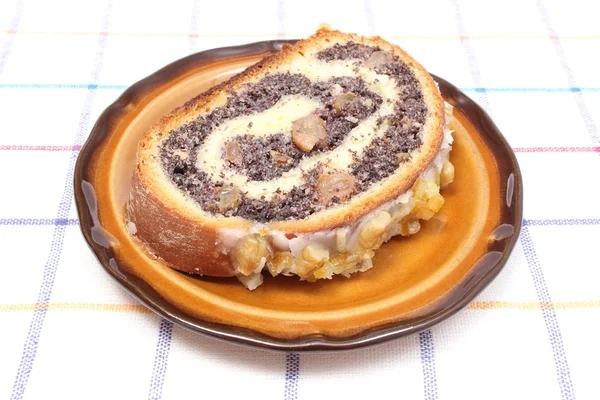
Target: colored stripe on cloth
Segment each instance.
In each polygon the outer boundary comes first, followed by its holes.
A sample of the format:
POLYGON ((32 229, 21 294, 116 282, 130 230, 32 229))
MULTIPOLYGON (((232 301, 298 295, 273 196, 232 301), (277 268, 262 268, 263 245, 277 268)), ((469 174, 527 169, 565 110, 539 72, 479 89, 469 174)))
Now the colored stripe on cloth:
MULTIPOLYGON (((10 29, 5 30, 0 30, 0 33, 5 33, 9 35, 64 36, 85 36, 108 35, 115 37, 153 37, 174 38, 189 37, 193 36, 207 38, 247 37, 250 38, 259 37, 272 38, 278 35, 275 33, 260 33, 242 34, 234 32, 226 33, 204 34, 145 32, 106 32, 84 31, 33 31, 10 29)), ((600 35, 568 35, 562 36, 530 35, 493 34, 491 35, 475 35, 467 36, 445 35, 382 35, 383 39, 392 40, 486 40, 558 40, 581 41, 600 40, 600 35)), ((286 33, 285 37, 294 39, 306 36, 312 32, 307 32, 286 33)))
POLYGON ((279 39, 284 38, 286 35, 286 27, 287 17, 285 0, 278 0, 277 2, 278 14, 278 32, 276 36, 279 39))
MULTIPOLYGON (((482 79, 480 70, 470 41, 466 39, 468 36, 467 30, 463 21, 461 10, 458 0, 451 0, 454 10, 454 16, 457 27, 466 56, 472 78, 475 85, 480 88, 484 88, 485 86, 482 79)), ((490 111, 489 102, 486 92, 487 91, 475 92, 478 93, 479 102, 484 109, 489 112, 490 111)))
MULTIPOLYGON (((79 151, 83 147, 80 145, 72 146, 42 145, 0 145, 0 151, 79 151)), ((600 152, 600 146, 595 147, 519 147, 513 148, 514 152, 532 153, 553 152, 562 152, 566 153, 575 152, 600 152)))
POLYGON ((371 1, 369 0, 364 0, 363 3, 364 8, 365 16, 367 23, 368 35, 373 36, 376 34, 375 24, 375 20, 373 14, 371 1))
POLYGON ((286 364, 285 385, 284 400, 298 400, 298 387, 300 368, 300 355, 296 353, 286 353, 286 364))
POLYGON ((573 309, 587 309, 600 308, 600 300, 591 300, 589 301, 555 302, 546 303, 544 302, 519 302, 497 301, 475 301, 469 304, 465 309, 474 310, 503 309, 528 310, 555 309, 560 309, 564 310, 573 309))
MULTIPOLYGON (((14 40, 14 35, 7 35, 3 44, 2 49, 0 53, 0 74, 2 74, 7 63, 10 52, 11 52, 14 40)), ((21 19, 24 9, 24 5, 22 0, 21 0, 16 3, 15 12, 9 26, 9 31, 17 31, 20 24, 21 19)))
POLYGON ((62 225, 78 225, 79 221, 76 219, 60 218, 55 219, 0 219, 0 226, 5 225, 23 225, 27 226, 44 225, 56 225, 54 226, 62 225))
POLYGON ((58 146, 34 145, 36 146, 28 145, 0 145, 0 151, 77 151, 81 150, 82 146, 81 145, 69 146, 58 146))
POLYGON ((600 92, 600 88, 592 87, 571 87, 561 88, 557 87, 551 88, 522 87, 493 88, 479 87, 473 88, 460 88, 461 91, 466 92, 479 92, 486 93, 490 92, 499 93, 538 93, 536 92, 545 93, 564 93, 587 92, 600 92))
POLYGON ((200 0, 193 0, 191 15, 190 29, 189 42, 189 52, 194 54, 197 50, 198 46, 198 34, 199 30, 198 15, 200 8, 200 0))
POLYGON ((86 303, 53 302, 49 303, 9 304, 0 304, 0 312, 26 312, 43 310, 50 311, 65 311, 78 310, 93 311, 112 312, 135 313, 149 314, 152 313, 148 308, 141 304, 114 304, 86 303))
MULTIPOLYGON (((494 88, 488 87, 461 87, 460 90, 464 92, 487 93, 491 92, 498 93, 566 93, 589 92, 600 92, 600 88, 596 87, 551 87, 547 88, 531 87, 498 87, 494 88)), ((73 90, 77 89, 98 90, 124 90, 129 87, 125 85, 85 84, 49 84, 27 83, 0 83, 0 89, 69 89, 73 90)), ((192 46, 190 43, 190 51, 192 51, 192 46)))
MULTIPOLYGON (((550 37, 554 37, 553 42, 555 50, 564 73, 565 73, 569 87, 578 87, 577 83, 566 56, 561 42, 557 37, 556 33, 553 27, 548 13, 542 1, 538 0, 538 9, 550 37)), ((580 92, 574 92, 574 97, 579 110, 587 129, 588 133, 594 144, 600 145, 600 136, 596 125, 589 111, 584 98, 580 92)))
MULTIPOLYGON (((0 219, 0 225, 78 225, 79 221, 75 219, 58 218, 60 219, 0 219)), ((523 226, 542 225, 600 225, 600 219, 592 219, 523 219, 523 226)))
POLYGON ((158 340, 155 357, 148 398, 150 400, 158 400, 162 398, 162 394, 163 386, 167 370, 168 362, 173 331, 173 323, 161 318, 158 340))
MULTIPOLYGON (((571 379, 569 365, 565 351, 556 313, 554 308, 546 307, 541 308, 545 324, 550 338, 550 342, 556 367, 557 374, 562 398, 566 400, 570 400, 575 398, 573 385, 571 379)), ((552 301, 542 268, 538 260, 530 234, 528 226, 524 226, 521 232, 520 238, 522 243, 526 259, 531 273, 538 298, 541 303, 550 304, 552 301)))
MULTIPOLYGON (((33 367, 46 314, 46 308, 34 312, 24 345, 21 360, 17 370, 12 391, 11 400, 22 399, 33 367)), ((56 224, 51 244, 51 249, 45 267, 37 302, 41 304, 49 303, 52 293, 56 272, 61 256, 66 226, 56 224)), ((65 219, 69 216, 73 195, 72 177, 78 153, 74 152, 71 156, 63 192, 56 219, 65 219)), ((74 140, 74 146, 82 144, 88 133, 88 127, 90 120, 92 107, 97 91, 88 90, 74 140)), ((93 68, 90 78, 90 83, 94 85, 98 82, 107 40, 107 35, 100 35, 96 54, 93 64, 93 68)), ((102 31, 108 31, 109 23, 112 7, 112 0, 110 0, 105 9, 102 21, 102 31)))
MULTIPOLYGON (((162 318, 159 329, 158 342, 154 362, 154 366, 150 386, 148 398, 151 400, 157 400, 162 398, 162 391, 168 365, 168 358, 172 339, 173 323, 162 318)), ((192 5, 190 25, 189 50, 191 54, 196 51, 197 44, 198 22, 199 0, 194 0, 192 5)))
POLYGON ((437 380, 436 376, 435 351, 433 337, 431 330, 427 330, 419 333, 419 337, 424 384, 424 400, 434 400, 438 399, 437 380))
MULTIPOLYGON (((121 304, 99 303, 53 302, 41 304, 34 303, 0 304, 0 312, 28 312, 45 309, 47 311, 66 311, 77 310, 107 312, 137 313, 148 314, 153 313, 142 304, 121 304)), ((537 302, 484 301, 475 301, 469 304, 465 309, 470 310, 488 310, 503 309, 526 310, 530 311, 548 308, 565 310, 576 309, 593 309, 600 308, 600 300, 584 300, 582 301, 556 302, 547 303, 537 302)))
MULTIPOLYGON (((221 34, 217 33, 213 34, 181 33, 167 33, 135 32, 107 32, 85 31, 29 31, 21 30, 17 31, 5 30, 0 30, 0 33, 6 33, 9 35, 16 35, 55 36, 95 36, 102 35, 114 37, 129 37, 152 38, 160 37, 163 38, 183 38, 187 37, 208 38, 220 38, 241 37, 256 38, 254 37, 274 38, 278 35, 274 33, 261 33, 249 34, 227 33, 221 34)), ((295 35, 285 35, 288 37, 297 37, 304 36, 304 34, 299 34, 295 35)), ((541 39, 549 39, 546 37, 541 37, 541 39)))
POLYGON ((0 85, 0 89, 78 89, 95 90, 99 89, 106 90, 122 90, 127 89, 128 85, 117 85, 91 84, 40 84, 32 83, 18 84, 4 83, 0 85))
MULTIPOLYGON (((600 146, 596 147, 521 147, 513 148, 513 151, 519 153, 559 153, 600 152, 600 146)), ((77 151, 81 150, 82 145, 72 146, 65 146, 25 145, 0 145, 0 151, 77 151)))
POLYGON ((523 222, 523 226, 546 226, 569 225, 600 225, 600 219, 524 219, 523 222))
POLYGON ((519 153, 559 153, 596 152, 600 152, 600 147, 521 147, 517 148, 513 148, 513 151, 519 153))

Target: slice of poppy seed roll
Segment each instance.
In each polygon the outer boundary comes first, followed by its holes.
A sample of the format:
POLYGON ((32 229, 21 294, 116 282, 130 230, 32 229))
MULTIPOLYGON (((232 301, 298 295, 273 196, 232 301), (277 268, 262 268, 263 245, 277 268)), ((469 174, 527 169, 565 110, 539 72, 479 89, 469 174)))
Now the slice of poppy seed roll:
POLYGON ((194 98, 150 128, 139 144, 126 222, 145 249, 171 267, 188 273, 219 277, 236 276, 251 290, 263 282, 263 269, 273 274, 295 275, 309 281, 371 269, 374 252, 392 236, 415 234, 420 228, 419 219, 428 220, 444 205, 440 189, 454 180, 454 168, 449 161, 452 139, 448 124, 453 110, 443 99, 432 77, 402 49, 378 37, 370 38, 325 29, 266 58, 227 81, 194 98))

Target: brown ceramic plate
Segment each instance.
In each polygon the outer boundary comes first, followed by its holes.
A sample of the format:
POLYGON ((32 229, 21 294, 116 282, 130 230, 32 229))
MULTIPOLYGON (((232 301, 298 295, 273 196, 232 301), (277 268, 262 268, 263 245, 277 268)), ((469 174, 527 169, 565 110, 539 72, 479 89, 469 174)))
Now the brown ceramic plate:
POLYGON ((420 233, 410 238, 394 238, 381 248, 374 259, 374 268, 351 278, 337 277, 332 280, 309 283, 290 277, 266 278, 264 284, 255 291, 249 292, 234 278, 200 278, 178 272, 145 255, 127 233, 124 223, 124 210, 135 160, 136 144, 145 131, 162 116, 194 96, 280 48, 285 41, 270 41, 200 52, 175 62, 130 87, 99 118, 79 156, 74 179, 76 201, 83 235, 105 270, 145 305, 163 317, 189 329, 221 339, 278 350, 315 350, 348 349, 377 343, 423 330, 447 318, 468 304, 500 271, 511 253, 521 227, 522 213, 522 179, 516 159, 508 144, 486 113, 458 89, 441 78, 436 79, 446 100, 455 106, 454 144, 451 158, 456 170, 455 182, 443 193, 446 201, 437 218, 424 223, 420 233))

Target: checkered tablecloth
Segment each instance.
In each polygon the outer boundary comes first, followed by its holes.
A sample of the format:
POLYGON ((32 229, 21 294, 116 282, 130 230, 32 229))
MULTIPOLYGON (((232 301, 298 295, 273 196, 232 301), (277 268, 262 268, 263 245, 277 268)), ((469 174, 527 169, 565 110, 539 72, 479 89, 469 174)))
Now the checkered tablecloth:
POLYGON ((323 0, 221 1, 196 0, 136 1, 1 0, 0 13, 0 399, 148 399, 203 398, 270 399, 600 399, 600 105, 600 5, 591 1, 375 1, 328 2, 323 0), (275 38, 300 38, 313 33, 320 23, 329 23, 333 28, 365 34, 377 34, 402 46, 432 72, 454 83, 486 108, 514 148, 524 175, 526 221, 513 255, 500 276, 467 308, 431 330, 375 347, 350 352, 321 354, 271 353, 223 343, 181 329, 147 311, 107 276, 90 252, 79 231, 73 199, 72 176, 77 155, 98 115, 128 86, 174 60, 205 49, 275 38))

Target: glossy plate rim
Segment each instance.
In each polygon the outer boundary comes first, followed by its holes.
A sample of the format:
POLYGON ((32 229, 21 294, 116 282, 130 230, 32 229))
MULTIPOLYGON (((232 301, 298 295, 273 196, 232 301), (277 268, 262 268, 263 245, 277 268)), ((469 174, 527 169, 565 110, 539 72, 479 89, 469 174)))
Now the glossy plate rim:
POLYGON ((452 98, 456 106, 479 131, 487 136, 481 138, 486 142, 491 141, 501 149, 514 177, 513 195, 511 209, 513 218, 514 234, 506 239, 506 246, 499 261, 483 275, 451 304, 440 310, 435 310, 424 317, 412 320, 404 320, 364 331, 354 336, 341 338, 318 335, 310 335, 293 339, 276 338, 245 328, 203 320, 187 315, 165 300, 148 284, 136 276, 112 265, 110 250, 98 245, 91 237, 90 230, 93 220, 82 189, 82 183, 87 180, 87 167, 98 145, 110 137, 111 123, 126 114, 128 106, 156 87, 166 84, 172 79, 189 70, 190 65, 202 65, 207 58, 215 61, 224 62, 233 57, 247 56, 279 51, 286 44, 293 44, 297 40, 270 40, 235 46, 211 49, 184 57, 164 67, 127 88, 98 118, 89 136, 79 152, 74 175, 74 191, 80 229, 88 245, 103 268, 116 282, 147 308, 169 321, 182 327, 226 342, 270 350, 306 352, 356 349, 381 343, 425 330, 451 317, 467 305, 494 280, 503 268, 514 248, 522 226, 523 194, 522 178, 518 162, 514 153, 506 140, 488 114, 470 98, 456 87, 438 76, 431 74, 439 84, 445 99, 452 98))

